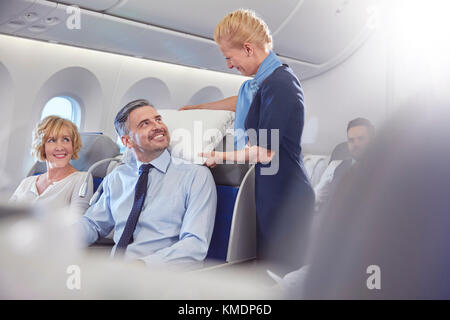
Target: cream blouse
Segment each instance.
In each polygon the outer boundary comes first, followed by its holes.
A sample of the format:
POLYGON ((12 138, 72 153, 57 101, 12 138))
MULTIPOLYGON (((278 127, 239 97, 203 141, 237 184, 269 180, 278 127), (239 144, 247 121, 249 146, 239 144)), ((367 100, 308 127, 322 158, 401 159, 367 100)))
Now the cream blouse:
POLYGON ((48 186, 40 196, 37 190, 36 183, 38 176, 31 176, 24 179, 11 197, 9 201, 13 203, 33 204, 38 203, 41 205, 57 209, 68 208, 78 215, 83 215, 89 206, 89 201, 93 193, 93 185, 92 176, 88 180, 88 191, 86 197, 83 198, 79 196, 79 191, 86 177, 87 172, 76 171, 71 174, 60 181, 54 182, 48 186))

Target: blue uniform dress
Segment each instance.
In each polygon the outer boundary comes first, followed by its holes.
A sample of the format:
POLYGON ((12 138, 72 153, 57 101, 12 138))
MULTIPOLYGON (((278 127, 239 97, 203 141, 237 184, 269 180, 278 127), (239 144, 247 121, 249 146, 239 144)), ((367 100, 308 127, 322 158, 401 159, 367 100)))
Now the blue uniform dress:
POLYGON ((301 148, 301 139, 304 123, 304 105, 303 92, 299 81, 291 69, 286 65, 282 65, 266 78, 256 93, 249 110, 245 124, 247 130, 256 129, 257 142, 249 136, 251 145, 258 145, 277 152, 275 157, 270 164, 255 164, 255 192, 257 216, 257 229, 258 259, 287 266, 286 270, 301 265, 301 258, 304 253, 307 232, 315 198, 313 189, 308 178, 302 161, 301 148), (263 171, 274 165, 278 160, 279 166, 276 174, 266 175, 263 171), (279 129, 279 149, 277 145, 273 129, 279 129))

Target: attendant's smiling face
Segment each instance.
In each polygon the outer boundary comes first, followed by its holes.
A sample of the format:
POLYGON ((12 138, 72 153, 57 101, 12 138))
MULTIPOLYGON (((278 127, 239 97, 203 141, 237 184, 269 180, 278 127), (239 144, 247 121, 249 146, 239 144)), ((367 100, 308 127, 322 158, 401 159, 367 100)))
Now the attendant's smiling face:
MULTIPOLYGON (((128 133, 127 135, 122 136, 122 141, 125 146, 134 149, 139 158, 140 155, 154 156, 162 153, 169 146, 170 138, 167 126, 163 123, 162 118, 152 106, 145 106, 144 107, 140 107, 134 110, 130 113, 127 121, 128 133)), ((146 163, 145 159, 138 159, 146 163)))
POLYGON ((258 70, 259 66, 258 62, 255 59, 252 45, 248 43, 245 43, 240 47, 231 46, 228 41, 222 41, 218 43, 218 45, 220 50, 224 56, 226 60, 227 66, 230 69, 236 68, 242 75, 247 76, 251 76, 255 75, 258 70))
POLYGON ((71 159, 73 155, 73 149, 72 132, 68 127, 64 126, 58 134, 51 134, 46 138, 44 146, 45 158, 47 162, 51 168, 62 168, 69 165, 71 159))

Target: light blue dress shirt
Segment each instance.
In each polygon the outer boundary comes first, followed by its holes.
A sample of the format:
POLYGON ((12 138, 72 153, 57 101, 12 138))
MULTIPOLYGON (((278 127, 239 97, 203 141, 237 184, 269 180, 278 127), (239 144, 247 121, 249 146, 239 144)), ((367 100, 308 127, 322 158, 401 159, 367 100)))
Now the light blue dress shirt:
MULTIPOLYGON (((166 149, 158 158, 150 162, 154 166, 149 173, 147 196, 142 209, 133 237, 134 241, 126 249, 125 260, 140 259, 147 264, 163 264, 167 262, 180 263, 202 261, 206 256, 213 231, 217 201, 216 187, 210 171, 206 167, 192 164, 173 157, 166 149)), ((122 234, 133 204, 135 188, 139 175, 139 167, 142 163, 135 161, 119 166, 104 179, 104 188, 103 193, 99 200, 89 208, 81 221, 81 225, 87 244, 93 244, 99 236, 104 237, 114 229, 114 242, 117 244, 122 234)), ((114 255, 116 244, 110 254, 114 255)))
POLYGON ((270 51, 269 55, 264 60, 259 67, 254 78, 246 81, 240 87, 237 99, 236 106, 234 128, 234 141, 236 150, 241 150, 245 147, 247 140, 245 133, 245 121, 250 107, 254 97, 260 86, 269 75, 282 64, 274 52, 270 51))

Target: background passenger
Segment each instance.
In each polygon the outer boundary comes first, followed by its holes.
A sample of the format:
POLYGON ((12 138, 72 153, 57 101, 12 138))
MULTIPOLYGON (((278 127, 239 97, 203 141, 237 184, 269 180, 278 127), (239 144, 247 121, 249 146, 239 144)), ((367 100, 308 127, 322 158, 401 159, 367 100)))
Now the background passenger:
POLYGON ((339 187, 332 197, 322 224, 312 244, 310 270, 304 284, 297 291, 301 297, 311 299, 450 299, 449 257, 450 241, 450 151, 448 145, 450 113, 448 103, 434 104, 428 101, 419 107, 410 106, 381 129, 357 167, 344 177, 339 187))
POLYGON ((87 210, 93 190, 92 177, 88 185, 88 191, 86 197, 82 198, 79 195, 80 188, 86 178, 87 172, 79 172, 70 164, 70 160, 74 160, 78 159, 78 154, 82 146, 81 141, 81 137, 75 124, 68 120, 55 116, 48 116, 41 121, 37 126, 33 134, 33 142, 32 153, 38 160, 46 162, 47 168, 47 172, 40 175, 31 176, 24 179, 11 197, 9 201, 12 202, 31 204, 38 202, 52 208, 64 208, 69 207, 71 211, 81 215, 87 210))
POLYGON ((347 144, 351 159, 344 160, 333 170, 333 166, 329 166, 322 175, 321 179, 314 189, 316 196, 316 210, 319 211, 322 206, 326 203, 330 196, 330 194, 337 186, 344 175, 357 163, 363 158, 364 154, 375 135, 375 129, 372 123, 368 120, 364 118, 357 118, 349 121, 347 128, 347 144))

